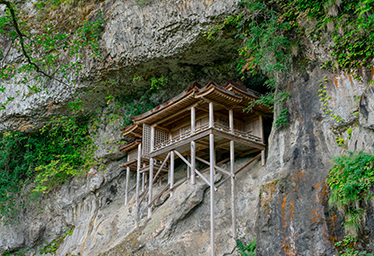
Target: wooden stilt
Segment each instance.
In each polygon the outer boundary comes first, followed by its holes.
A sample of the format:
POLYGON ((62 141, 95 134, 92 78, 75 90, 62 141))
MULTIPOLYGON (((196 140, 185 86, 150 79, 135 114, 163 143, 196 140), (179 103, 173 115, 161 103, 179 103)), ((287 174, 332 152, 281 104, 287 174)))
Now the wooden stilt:
MULTIPOLYGON (((210 211, 211 239, 211 256, 215 256, 215 249, 214 245, 215 239, 214 226, 214 171, 215 161, 214 142, 214 134, 210 134, 209 136, 210 142, 210 211)), ((208 106, 211 106, 211 102, 210 105, 208 106)))
POLYGON ((174 155, 174 151, 171 151, 170 154, 170 183, 169 181, 170 185, 170 197, 174 196, 173 195, 173 193, 172 189, 174 186, 174 161, 175 157, 174 155))
POLYGON ((125 205, 127 205, 128 201, 128 188, 130 176, 130 167, 127 167, 126 172, 126 178, 125 193, 125 205))
MULTIPOLYGON (((190 167, 191 166, 187 165, 187 179, 191 178, 190 177, 190 167)), ((189 163, 190 161, 190 156, 187 156, 187 159, 189 163)))
POLYGON ((147 174, 143 173, 142 174, 142 192, 144 192, 145 188, 145 175, 147 174))
MULTIPOLYGON (((232 231, 233 237, 235 240, 237 236, 236 231, 236 222, 235 201, 235 170, 234 166, 235 160, 235 142, 231 140, 230 143, 230 170, 232 175, 230 179, 231 179, 231 202, 232 222, 232 231)), ((229 109, 229 124, 230 132, 234 134, 234 116, 233 109, 229 109)))
MULTIPOLYGON (((236 221, 235 202, 235 176, 231 176, 231 202, 232 222, 232 231, 233 237, 235 240, 237 236, 236 231, 236 221)), ((230 141, 230 164, 231 174, 234 175, 235 175, 235 171, 234 166, 235 158, 234 153, 235 155, 234 145, 234 141, 230 141)))
MULTIPOLYGON (((154 159, 152 158, 150 158, 150 163, 149 180, 149 189, 148 206, 151 203, 152 199, 152 195, 153 181, 154 164, 154 159)), ((149 206, 148 207, 148 218, 150 218, 152 213, 152 209, 151 206, 149 206)))
POLYGON ((195 161, 196 153, 195 148, 196 144, 195 146, 195 141, 191 141, 191 184, 194 185, 195 183, 196 177, 195 173, 196 165, 196 159, 195 161))
POLYGON ((138 151, 137 168, 137 172, 136 189, 136 199, 135 216, 135 227, 139 226, 138 225, 138 221, 139 215, 138 217, 139 209, 139 197, 140 177, 141 159, 141 142, 138 146, 138 151))
MULTIPOLYGON (((263 119, 262 115, 259 115, 260 129, 260 135, 262 139, 262 143, 264 143, 264 136, 263 123, 263 119)), ((265 154, 265 150, 262 150, 261 153, 261 158, 262 166, 266 165, 265 164, 266 158, 265 154)))

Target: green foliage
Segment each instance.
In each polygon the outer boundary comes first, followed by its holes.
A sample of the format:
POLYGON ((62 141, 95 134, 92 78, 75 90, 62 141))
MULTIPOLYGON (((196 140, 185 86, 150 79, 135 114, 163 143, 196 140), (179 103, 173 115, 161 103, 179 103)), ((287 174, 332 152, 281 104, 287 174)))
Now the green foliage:
POLYGON ((136 5, 141 5, 139 6, 144 5, 150 3, 151 0, 136 0, 136 5))
POLYGON ((354 248, 354 246, 357 241, 357 240, 356 236, 352 235, 348 235, 344 237, 345 238, 334 245, 339 249, 339 255, 344 256, 357 256, 361 255, 366 256, 372 256, 374 255, 365 251, 358 250, 354 248))
POLYGON ((94 147, 92 140, 89 133, 89 125, 86 120, 77 119, 73 116, 67 117, 56 118, 47 123, 38 133, 31 134, 27 134, 21 131, 16 131, 4 133, 0 140, 0 212, 2 216, 9 217, 12 221, 16 221, 17 217, 16 211, 27 204, 29 200, 20 200, 20 191, 24 196, 26 185, 33 184, 31 192, 32 198, 40 193, 46 193, 54 186, 62 183, 69 179, 69 177, 83 173, 94 161, 93 157, 94 147))
MULTIPOLYGON (((0 33, 13 42, 5 52, 0 51, 3 63, 7 63, 7 58, 8 54, 11 50, 20 51, 23 55, 18 62, 7 65, 3 65, 0 69, 1 93, 12 88, 7 89, 8 84, 16 83, 24 85, 29 91, 23 96, 28 97, 35 93, 46 90, 46 85, 51 79, 65 85, 72 85, 72 75, 79 77, 84 76, 84 64, 89 57, 94 58, 100 58, 99 43, 104 22, 100 9, 96 9, 94 4, 87 4, 84 0, 76 1, 70 1, 62 0, 56 1, 52 0, 42 1, 41 0, 34 3, 34 8, 38 15, 28 13, 28 11, 19 11, 17 5, 13 3, 6 8, 5 15, 0 17, 0 33)), ((8 104, 14 100, 14 97, 9 97, 5 103, 0 104, 0 110, 4 110, 8 104)))
POLYGON ((272 108, 273 104, 282 105, 283 108, 276 119, 276 125, 278 129, 283 124, 287 124, 288 111, 284 107, 285 100, 289 98, 290 94, 286 92, 282 92, 277 96, 274 94, 277 74, 287 72, 291 67, 291 56, 289 52, 291 44, 290 40, 280 32, 289 28, 288 22, 283 22, 279 20, 277 11, 267 6, 266 2, 255 0, 244 0, 239 4, 243 6, 244 12, 235 17, 229 17, 221 24, 210 28, 206 35, 208 39, 214 39, 219 32, 227 26, 234 25, 237 29, 238 33, 235 37, 243 39, 244 45, 238 49, 240 59, 237 68, 240 73, 249 72, 253 75, 260 73, 266 74, 269 78, 265 83, 271 92, 262 96, 259 100, 251 102, 247 110, 251 110, 255 104, 263 105, 272 108))
POLYGON ((255 239, 248 244, 249 245, 244 246, 240 239, 238 239, 236 240, 237 246, 237 252, 242 256, 255 256, 256 254, 256 239, 255 239))
POLYGON ((163 77, 161 77, 157 79, 153 77, 151 79, 151 90, 157 90, 161 87, 159 86, 163 86, 168 83, 167 79, 163 77))
POLYGON ((331 170, 326 181, 330 188, 331 194, 329 204, 336 207, 344 213, 344 226, 347 233, 355 235, 357 234, 364 223, 365 206, 367 201, 373 196, 373 194, 370 189, 374 182, 374 155, 362 151, 358 152, 349 152, 345 155, 333 158, 334 165, 331 170))
POLYGON ((68 234, 70 237, 73 233, 75 228, 73 227, 67 232, 63 235, 56 239, 52 241, 43 247, 43 249, 38 253, 41 254, 46 254, 50 253, 55 254, 59 247, 62 243, 68 234))

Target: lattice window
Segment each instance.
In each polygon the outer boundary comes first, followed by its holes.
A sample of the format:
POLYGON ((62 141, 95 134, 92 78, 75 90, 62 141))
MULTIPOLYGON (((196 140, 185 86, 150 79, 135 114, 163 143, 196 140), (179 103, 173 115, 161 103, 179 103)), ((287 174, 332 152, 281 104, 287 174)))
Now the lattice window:
POLYGON ((149 125, 145 124, 143 124, 143 131, 142 148, 142 152, 143 156, 149 156, 150 150, 151 131, 151 127, 149 125))
POLYGON ((169 134, 166 130, 162 129, 156 127, 155 132, 155 140, 154 145, 158 145, 158 144, 163 142, 169 139, 169 134))

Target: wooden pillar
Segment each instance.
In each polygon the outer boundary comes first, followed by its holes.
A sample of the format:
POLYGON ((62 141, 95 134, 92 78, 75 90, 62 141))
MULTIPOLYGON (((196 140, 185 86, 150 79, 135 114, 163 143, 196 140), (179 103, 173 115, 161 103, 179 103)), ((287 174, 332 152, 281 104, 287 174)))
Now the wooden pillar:
POLYGON ((211 256, 215 256, 214 237, 215 239, 214 226, 214 179, 215 167, 214 169, 215 164, 215 160, 214 143, 214 134, 211 133, 209 136, 210 144, 210 216, 211 228, 211 256))
POLYGON ((139 226, 138 225, 138 221, 139 215, 138 217, 139 207, 139 195, 140 177, 141 159, 141 142, 138 146, 138 150, 137 167, 137 172, 136 189, 136 199, 135 216, 135 227, 139 226))
POLYGON ((150 218, 152 213, 152 206, 150 206, 150 205, 152 201, 152 195, 153 181, 154 163, 154 158, 151 157, 150 160, 149 181, 149 188, 148 207, 148 218, 150 218))
POLYGON ((174 186, 174 157, 175 159, 174 155, 174 151, 172 150, 170 153, 170 197, 174 196, 173 195, 173 191, 172 190, 174 186))
MULTIPOLYGON (((236 209, 235 202, 235 176, 232 176, 231 179, 231 202, 232 222, 232 231, 233 237, 235 240, 237 236, 236 231, 236 214, 235 207, 236 209)), ((235 155, 234 145, 235 145, 234 141, 230 141, 230 164, 231 174, 234 175, 235 175, 234 163, 235 163, 235 158, 234 153, 235 155)))
MULTIPOLYGON (((191 166, 190 170, 191 184, 194 185, 195 183, 195 167, 196 163, 195 156, 196 155, 195 150, 195 141, 191 141, 191 155, 190 160, 191 166)), ((195 107, 191 107, 191 134, 193 134, 196 130, 196 118, 195 107)))
MULTIPOLYGON (((231 202, 232 222, 232 231, 233 237, 235 240, 237 235, 236 232, 236 222, 235 201, 235 177, 234 179, 235 171, 234 167, 235 159, 235 145, 234 141, 230 141, 230 167, 231 173, 233 176, 231 178, 231 202)), ((234 124, 233 109, 229 109, 229 124, 230 132, 234 133, 234 124)))
POLYGON ((196 128, 196 120, 195 107, 191 107, 191 133, 193 134, 195 132, 196 128))
POLYGON ((144 192, 145 188, 145 173, 142 173, 142 187, 141 191, 144 192))
POLYGON ((196 178, 195 174, 196 164, 196 157, 195 159, 196 155, 195 146, 195 141, 191 141, 191 163, 190 161, 191 165, 191 184, 194 185, 195 183, 196 178))
MULTIPOLYGON (((262 115, 259 115, 260 130, 260 134, 262 141, 263 144, 264 142, 264 136, 263 123, 263 119, 262 115)), ((265 150, 262 150, 261 153, 261 158, 262 166, 266 165, 265 164, 266 157, 265 152, 265 150)))
POLYGON ((214 126, 214 113, 213 102, 209 102, 209 126, 210 128, 214 126))
POLYGON ((128 189, 130 174, 130 167, 127 167, 126 172, 126 178, 125 193, 125 205, 129 204, 128 203, 128 189))
POLYGON ((151 126, 151 132, 150 136, 151 134, 150 147, 150 151, 151 153, 154 149, 155 141, 155 126, 151 126))
MULTIPOLYGON (((190 167, 191 166, 187 165, 187 180, 191 179, 190 178, 190 167)), ((191 158, 188 154, 187 159, 188 160, 186 161, 191 162, 190 159, 191 158)))
POLYGON ((233 113, 233 109, 230 109, 229 112, 229 124, 230 132, 233 133, 234 133, 234 122, 233 113))

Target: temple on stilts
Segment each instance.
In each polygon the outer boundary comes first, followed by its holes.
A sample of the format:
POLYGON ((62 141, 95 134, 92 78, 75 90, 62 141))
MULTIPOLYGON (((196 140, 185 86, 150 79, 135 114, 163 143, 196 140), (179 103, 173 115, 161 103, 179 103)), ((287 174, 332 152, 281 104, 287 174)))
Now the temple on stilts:
POLYGON ((152 205, 164 192, 169 192, 171 201, 175 189, 179 184, 174 184, 175 159, 179 158, 187 165, 186 182, 194 184, 198 178, 210 185, 211 255, 215 255, 214 240, 214 198, 215 192, 222 183, 231 180, 232 237, 236 238, 235 197, 235 176, 259 157, 265 165, 265 148, 263 122, 263 115, 270 112, 269 108, 253 104, 251 111, 245 111, 252 101, 260 98, 259 94, 233 82, 229 81, 221 86, 211 82, 203 87, 195 82, 180 94, 163 104, 141 115, 132 117, 133 124, 122 130, 123 135, 130 140, 119 148, 122 152, 127 152, 127 162, 121 166, 127 169, 125 204, 127 204, 129 176, 131 170, 136 171, 136 188, 135 225, 138 226, 139 216, 139 205, 148 196, 148 218, 152 217, 152 205), (241 168, 236 170, 234 165, 235 157, 259 153, 241 168), (167 175, 168 183, 157 196, 153 195, 153 185, 160 179, 161 175, 167 175), (217 184, 213 183, 216 172, 222 172, 226 177, 217 184), (218 166, 229 161, 230 169, 226 170, 218 166), (196 162, 204 163, 207 167, 199 170, 196 162), (228 155, 226 159, 217 159, 217 156, 228 155), (209 176, 203 176, 209 170, 209 176))

